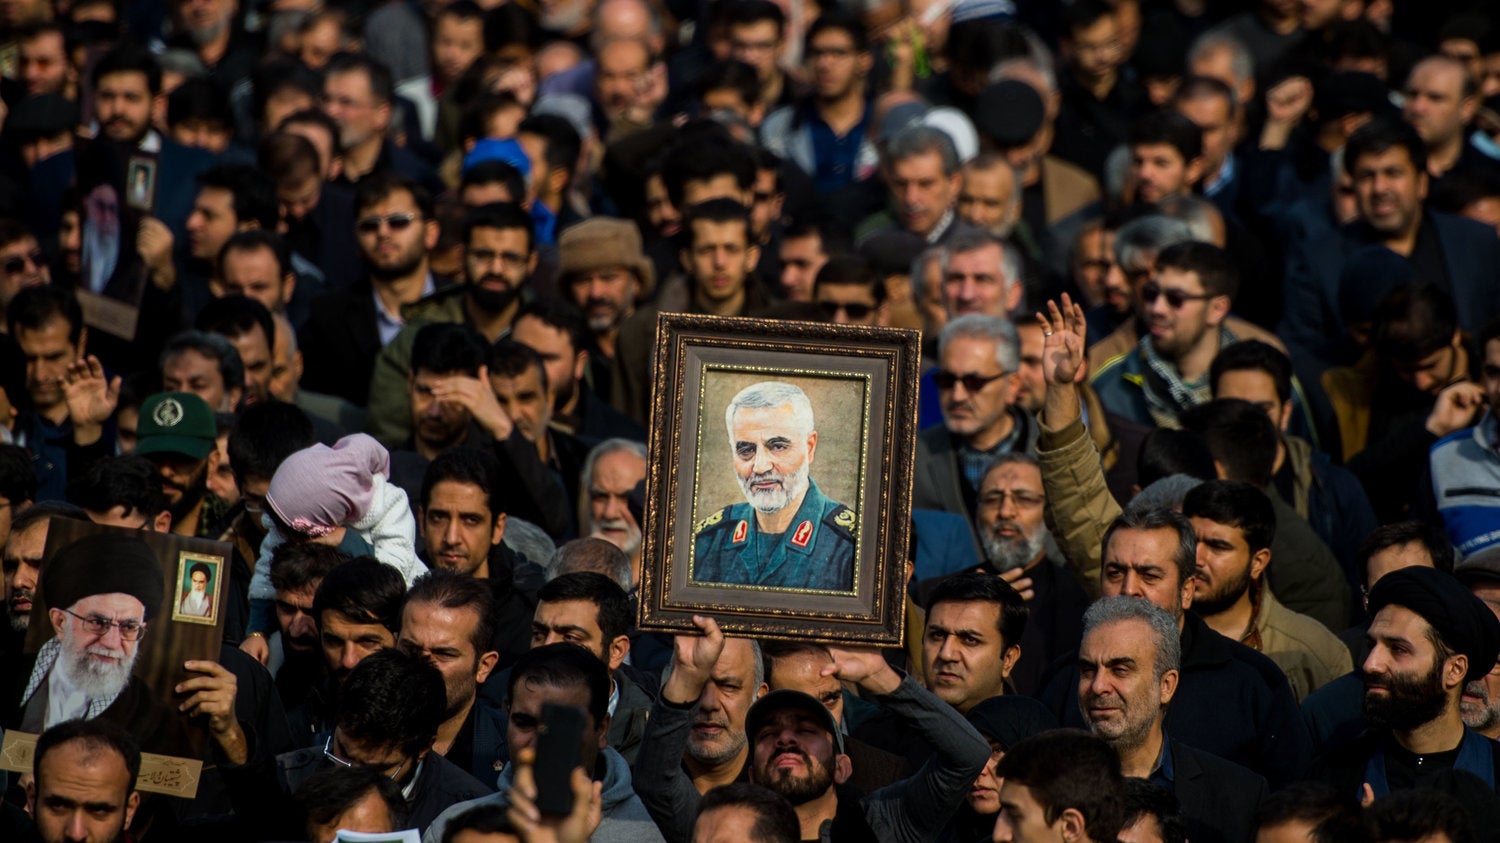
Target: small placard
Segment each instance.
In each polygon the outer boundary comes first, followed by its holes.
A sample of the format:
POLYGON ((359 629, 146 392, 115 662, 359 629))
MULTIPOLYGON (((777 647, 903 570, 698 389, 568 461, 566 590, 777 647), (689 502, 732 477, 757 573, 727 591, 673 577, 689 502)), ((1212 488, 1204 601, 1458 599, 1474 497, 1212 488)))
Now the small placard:
MULTIPOLYGON (((144 792, 157 793, 175 797, 192 798, 196 792, 203 764, 197 760, 143 752, 141 768, 137 783, 137 790, 144 792)), ((0 769, 24 773, 32 773, 37 735, 9 729, 0 743, 0 769)))

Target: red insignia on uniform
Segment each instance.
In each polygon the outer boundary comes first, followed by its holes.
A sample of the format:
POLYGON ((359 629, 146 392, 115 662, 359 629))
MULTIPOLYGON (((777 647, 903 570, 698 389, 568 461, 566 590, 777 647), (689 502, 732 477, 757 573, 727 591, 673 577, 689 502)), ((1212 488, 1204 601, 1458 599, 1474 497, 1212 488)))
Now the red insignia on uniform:
POLYGON ((799 524, 795 531, 791 540, 794 545, 804 548, 808 546, 813 530, 813 526, 811 520, 805 520, 799 524))
POLYGON ((732 536, 732 543, 738 543, 742 542, 746 539, 748 530, 748 522, 745 520, 740 520, 736 526, 732 536))

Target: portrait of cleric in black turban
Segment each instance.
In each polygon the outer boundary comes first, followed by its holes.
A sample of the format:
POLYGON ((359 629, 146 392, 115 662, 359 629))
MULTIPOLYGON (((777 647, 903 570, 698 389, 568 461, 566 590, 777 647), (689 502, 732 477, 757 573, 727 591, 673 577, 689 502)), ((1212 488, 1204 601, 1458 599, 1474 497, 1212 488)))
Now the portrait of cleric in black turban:
MULTIPOLYGON (((841 592, 853 590, 858 528, 856 509, 837 500, 819 481, 837 473, 845 490, 858 488, 848 480, 856 473, 857 451, 831 462, 822 460, 828 438, 820 439, 819 420, 807 390, 789 381, 798 380, 821 398, 826 385, 810 377, 781 380, 761 380, 742 387, 726 402, 723 419, 727 447, 705 436, 700 456, 700 495, 707 511, 714 479, 732 473, 739 500, 695 517, 691 581, 700 584, 841 592)), ((850 424, 843 414, 830 412, 825 427, 839 446, 859 441, 858 424, 850 424)), ((705 399, 703 426, 714 424, 716 403, 705 399)))
POLYGON ((18 698, 6 700, 6 725, 23 733, 38 734, 56 724, 73 719, 103 719, 132 733, 145 752, 190 758, 201 754, 198 730, 176 710, 172 690, 184 658, 216 658, 216 648, 204 652, 188 639, 213 641, 218 628, 195 626, 204 632, 185 638, 171 620, 173 584, 158 551, 131 533, 54 518, 50 530, 60 535, 78 531, 92 533, 56 545, 49 534, 48 554, 42 568, 27 650, 36 649, 19 667, 24 670, 24 689, 18 698))

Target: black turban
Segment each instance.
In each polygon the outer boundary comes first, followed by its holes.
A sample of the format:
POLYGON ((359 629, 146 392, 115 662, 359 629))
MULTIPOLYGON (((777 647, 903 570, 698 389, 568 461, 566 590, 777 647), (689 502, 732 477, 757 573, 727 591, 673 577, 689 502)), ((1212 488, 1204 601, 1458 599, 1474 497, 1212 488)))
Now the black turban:
POLYGON ((1477 679, 1490 671, 1500 653, 1500 622, 1491 609, 1452 576, 1428 566, 1401 568, 1384 576, 1376 583, 1369 596, 1369 611, 1372 617, 1388 604, 1402 606, 1416 613, 1435 629, 1447 647, 1468 656, 1467 680, 1477 679))
POLYGON ((1055 717, 1045 705, 1033 698, 1016 695, 1006 695, 985 699, 968 711, 967 718, 972 726, 988 739, 996 742, 1006 751, 1020 741, 1058 727, 1055 717))
POLYGON ((41 576, 40 593, 49 608, 67 609, 83 598, 101 594, 122 593, 138 598, 144 607, 144 620, 149 621, 159 610, 163 597, 164 579, 158 558, 144 541, 137 538, 112 535, 96 535, 80 539, 60 549, 46 565, 41 576))

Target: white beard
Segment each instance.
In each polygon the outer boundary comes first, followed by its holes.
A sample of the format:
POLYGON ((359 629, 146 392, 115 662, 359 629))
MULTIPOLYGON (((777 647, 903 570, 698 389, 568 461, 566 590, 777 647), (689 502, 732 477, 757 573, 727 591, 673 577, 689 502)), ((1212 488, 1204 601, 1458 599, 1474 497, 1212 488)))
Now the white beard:
POLYGON ((76 655, 72 653, 69 642, 64 641, 64 650, 53 669, 60 671, 68 684, 82 692, 91 700, 110 699, 119 695, 128 684, 133 666, 139 652, 113 651, 98 645, 76 655), (119 662, 108 665, 90 658, 90 653, 119 658, 119 662))
POLYGON ((781 475, 773 471, 758 475, 752 475, 748 480, 740 478, 742 491, 748 503, 758 511, 765 514, 772 514, 783 510, 806 491, 809 485, 808 474, 808 467, 805 462, 801 469, 786 475, 781 475), (753 482, 772 479, 780 482, 780 488, 764 491, 757 491, 752 488, 753 482))
POLYGON ((1023 568, 1034 560, 1044 547, 1047 534, 1045 528, 1040 527, 1031 535, 1026 535, 1024 531, 1017 538, 1007 539, 996 536, 993 529, 987 531, 983 534, 982 541, 989 563, 996 571, 1001 572, 1023 568))

